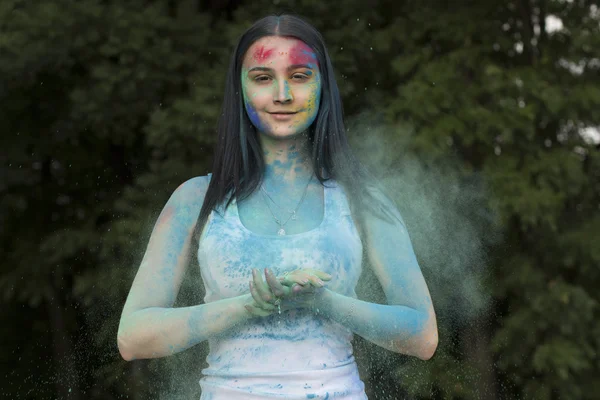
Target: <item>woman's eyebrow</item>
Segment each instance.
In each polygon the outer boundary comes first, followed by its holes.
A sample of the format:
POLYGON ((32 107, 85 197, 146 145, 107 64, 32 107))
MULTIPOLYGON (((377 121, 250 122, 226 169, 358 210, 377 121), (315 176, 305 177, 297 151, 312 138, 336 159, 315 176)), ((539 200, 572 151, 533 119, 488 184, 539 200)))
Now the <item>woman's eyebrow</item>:
MULTIPOLYGON (((288 71, 301 68, 311 69, 312 71, 313 67, 311 64, 294 64, 289 66, 285 69, 288 71)), ((248 70, 249 73, 254 71, 258 71, 267 72, 273 71, 273 69, 265 67, 254 67, 248 70)))

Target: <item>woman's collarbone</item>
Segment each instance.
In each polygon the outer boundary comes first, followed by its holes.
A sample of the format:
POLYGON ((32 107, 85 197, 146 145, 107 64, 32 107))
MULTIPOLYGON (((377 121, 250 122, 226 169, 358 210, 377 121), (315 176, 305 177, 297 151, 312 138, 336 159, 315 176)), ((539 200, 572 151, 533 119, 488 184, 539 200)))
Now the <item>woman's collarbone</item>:
POLYGON ((271 199, 260 196, 252 196, 241 203, 238 209, 242 223, 251 231, 263 234, 274 234, 280 227, 281 223, 287 234, 291 234, 300 233, 311 230, 319 226, 324 217, 324 213, 322 199, 316 196, 309 196, 307 195, 302 203, 297 208, 299 199, 296 203, 279 201, 275 198, 271 199), (278 219, 279 223, 275 220, 278 219))

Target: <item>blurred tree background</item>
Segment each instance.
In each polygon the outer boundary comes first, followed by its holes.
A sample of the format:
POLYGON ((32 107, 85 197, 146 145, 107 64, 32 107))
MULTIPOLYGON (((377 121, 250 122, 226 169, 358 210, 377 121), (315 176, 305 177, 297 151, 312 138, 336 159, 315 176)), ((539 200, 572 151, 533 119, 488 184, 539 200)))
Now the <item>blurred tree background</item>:
MULTIPOLYGON (((487 273, 477 276, 490 298, 484 310, 464 319, 445 317, 452 310, 443 304, 415 218, 407 215, 408 226, 415 226, 415 248, 430 286, 440 325, 440 345, 434 358, 425 362, 390 353, 356 338, 357 357, 370 399, 594 399, 600 392, 600 314, 598 310, 600 273, 600 139, 600 11, 598 2, 578 0, 438 1, 346 0, 341 1, 121 0, 5 0, 0 3, 0 226, 1 244, 0 295, 1 302, 0 342, 2 397, 20 399, 200 398, 199 377, 205 362, 206 342, 167 359, 122 361, 115 341, 120 313, 158 213, 174 189, 186 179, 210 172, 216 125, 230 54, 240 34, 261 16, 286 10, 303 16, 323 32, 335 69, 349 122, 369 113, 387 126, 410 126, 410 136, 386 130, 386 144, 402 143, 397 158, 385 160, 391 171, 401 165, 404 153, 418 158, 429 168, 443 168, 450 154, 457 161, 456 186, 465 189, 475 176, 487 187, 484 208, 496 216, 480 226, 487 273), (493 241, 485 235, 501 231, 493 241)), ((189 269, 177 306, 201 303, 197 268, 189 269)), ((350 139, 359 148, 363 132, 352 129, 350 139)))

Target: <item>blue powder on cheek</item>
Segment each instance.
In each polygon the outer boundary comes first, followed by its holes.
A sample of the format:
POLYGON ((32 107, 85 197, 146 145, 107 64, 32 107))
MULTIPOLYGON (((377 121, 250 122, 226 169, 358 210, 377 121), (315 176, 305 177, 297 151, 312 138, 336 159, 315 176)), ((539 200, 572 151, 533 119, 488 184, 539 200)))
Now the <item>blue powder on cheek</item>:
POLYGON ((260 130, 264 130, 262 124, 258 115, 255 109, 247 102, 245 102, 245 107, 249 118, 252 123, 255 127, 260 130))
POLYGON ((246 110, 251 122, 255 123, 258 122, 258 115, 256 111, 250 104, 246 102, 245 105, 246 110))

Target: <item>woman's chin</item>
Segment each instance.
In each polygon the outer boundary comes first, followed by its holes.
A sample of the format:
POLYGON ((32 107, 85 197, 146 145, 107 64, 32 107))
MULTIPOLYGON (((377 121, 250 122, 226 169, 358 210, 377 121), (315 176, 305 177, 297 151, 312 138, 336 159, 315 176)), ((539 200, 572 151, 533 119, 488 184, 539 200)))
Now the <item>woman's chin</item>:
POLYGON ((304 131, 300 129, 296 128, 285 128, 287 129, 282 129, 270 130, 264 133, 267 136, 274 139, 292 139, 301 136, 304 131))

